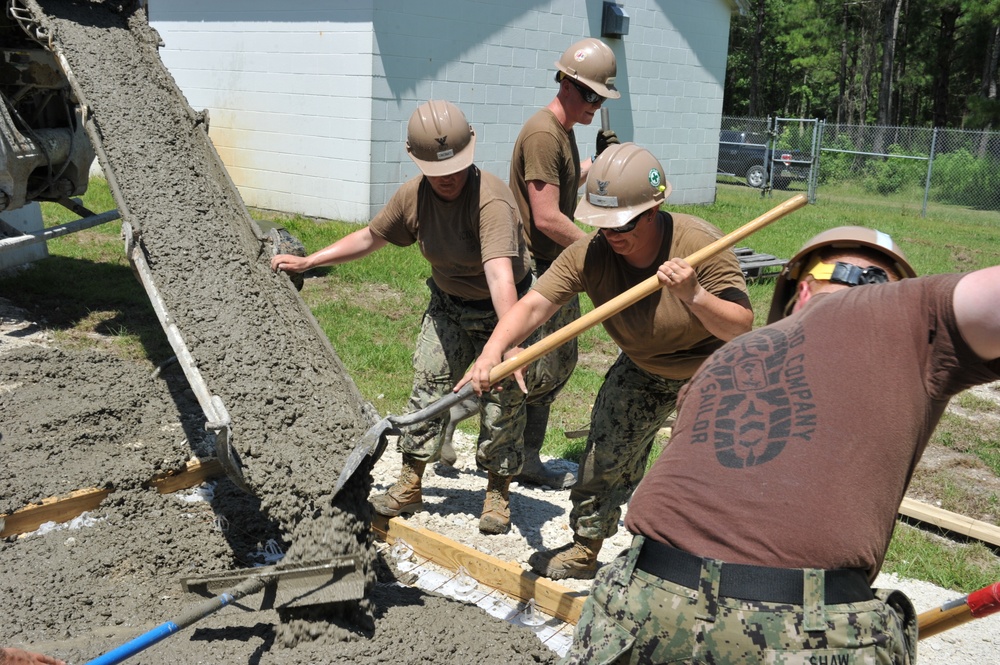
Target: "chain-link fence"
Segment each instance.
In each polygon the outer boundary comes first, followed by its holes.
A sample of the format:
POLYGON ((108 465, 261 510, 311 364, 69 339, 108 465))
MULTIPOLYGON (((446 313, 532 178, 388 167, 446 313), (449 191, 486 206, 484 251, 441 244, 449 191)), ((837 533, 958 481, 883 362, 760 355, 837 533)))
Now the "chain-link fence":
POLYGON ((813 202, 825 191, 867 195, 910 205, 919 202, 922 216, 930 203, 962 206, 974 209, 1000 211, 1000 132, 930 128, 831 124, 814 119, 770 118, 743 118, 723 116, 719 147, 719 182, 741 181, 747 185, 764 189, 805 189, 813 202))

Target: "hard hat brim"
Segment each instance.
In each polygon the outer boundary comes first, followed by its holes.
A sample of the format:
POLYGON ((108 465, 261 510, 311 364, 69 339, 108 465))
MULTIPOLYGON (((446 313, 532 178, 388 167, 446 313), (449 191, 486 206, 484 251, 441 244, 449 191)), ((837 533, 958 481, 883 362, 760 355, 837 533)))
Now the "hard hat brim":
POLYGON ((661 205, 670 195, 672 187, 669 181, 664 180, 664 190, 661 197, 658 196, 652 200, 639 205, 620 208, 611 206, 596 205, 590 202, 586 193, 579 203, 574 214, 576 220, 591 227, 612 229, 624 226, 637 216, 649 209, 661 205))
POLYGON ((434 161, 422 160, 415 157, 411 150, 407 149, 407 154, 425 176, 438 177, 445 176, 460 172, 473 164, 476 141, 476 136, 473 132, 467 145, 460 151, 445 159, 434 161))

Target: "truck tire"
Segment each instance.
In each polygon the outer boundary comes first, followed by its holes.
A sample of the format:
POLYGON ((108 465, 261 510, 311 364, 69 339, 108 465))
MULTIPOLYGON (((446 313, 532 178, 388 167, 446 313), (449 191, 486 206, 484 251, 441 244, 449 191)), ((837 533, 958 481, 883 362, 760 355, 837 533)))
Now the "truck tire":
POLYGON ((767 182, 767 173, 762 165, 752 165, 747 171, 745 175, 745 180, 748 186, 755 188, 762 188, 767 182))

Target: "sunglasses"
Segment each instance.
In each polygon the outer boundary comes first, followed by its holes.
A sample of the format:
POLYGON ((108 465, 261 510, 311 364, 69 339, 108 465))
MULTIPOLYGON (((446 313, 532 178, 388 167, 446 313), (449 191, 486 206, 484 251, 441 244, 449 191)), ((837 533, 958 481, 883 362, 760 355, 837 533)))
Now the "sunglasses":
POLYGON ((606 98, 584 86, 569 78, 565 79, 574 86, 580 94, 582 98, 586 103, 593 104, 604 101, 606 98))
POLYGON ((811 264, 806 274, 812 276, 816 279, 825 280, 835 283, 850 286, 887 283, 889 278, 885 270, 876 266, 861 267, 850 263, 838 261, 832 264, 823 262, 817 258, 811 264))
POLYGON ((642 213, 623 226, 605 229, 609 231, 620 234, 630 233, 634 230, 641 219, 644 213, 642 213))

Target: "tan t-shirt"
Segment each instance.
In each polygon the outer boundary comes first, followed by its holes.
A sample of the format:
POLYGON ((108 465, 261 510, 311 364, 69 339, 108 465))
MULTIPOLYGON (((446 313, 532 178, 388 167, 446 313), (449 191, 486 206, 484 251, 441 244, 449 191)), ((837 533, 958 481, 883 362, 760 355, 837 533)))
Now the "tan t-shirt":
POLYGON ((531 213, 528 196, 527 181, 536 180, 560 187, 559 210, 573 220, 577 203, 581 171, 579 154, 573 129, 566 131, 549 109, 543 108, 534 114, 523 126, 515 144, 512 156, 509 179, 525 229, 529 249, 535 258, 551 262, 562 252, 562 247, 536 228, 531 213))
MULTIPOLYGON (((670 258, 687 257, 723 236, 722 232, 702 219, 684 214, 660 212, 656 220, 664 227, 664 241, 659 254, 651 266, 643 269, 634 268, 612 249, 599 231, 569 246, 533 287, 550 302, 562 305, 579 292, 586 292, 597 307, 654 275, 661 264, 670 258)), ((672 379, 687 379, 722 342, 711 334, 683 303, 664 290, 660 290, 608 319, 603 324, 608 333, 633 362, 650 373, 672 379)), ((736 256, 730 249, 702 262, 696 269, 700 284, 710 293, 727 300, 749 304, 746 284, 736 256)))
POLYGON ((860 568, 873 580, 882 564, 910 477, 950 398, 970 386, 1000 379, 1000 360, 983 362, 968 348, 955 324, 953 294, 959 275, 938 275, 882 285, 861 286, 813 297, 801 312, 738 337, 711 356, 683 390, 671 441, 633 494, 625 523, 629 530, 695 554, 730 562, 790 568, 860 568))
POLYGON ((522 234, 519 217, 512 193, 504 182, 490 173, 482 172, 473 165, 470 169, 469 178, 459 198, 450 202, 439 199, 424 176, 417 176, 404 184, 370 223, 370 229, 376 235, 395 245, 407 246, 417 242, 421 252, 431 265, 433 282, 445 293, 468 300, 482 300, 491 298, 483 264, 490 259, 505 257, 511 258, 515 284, 520 282, 530 270, 530 257, 522 234))

